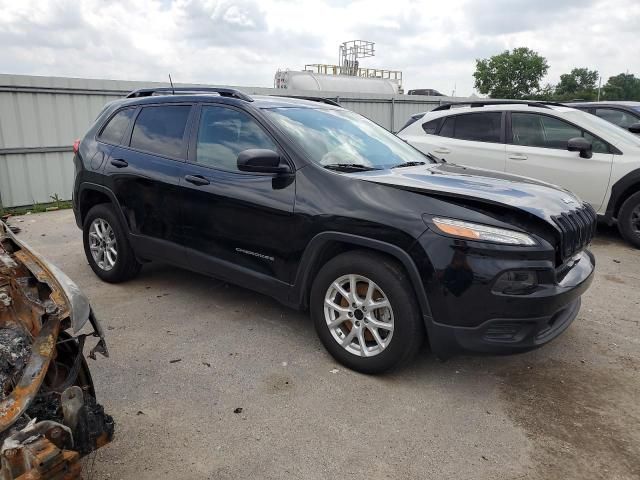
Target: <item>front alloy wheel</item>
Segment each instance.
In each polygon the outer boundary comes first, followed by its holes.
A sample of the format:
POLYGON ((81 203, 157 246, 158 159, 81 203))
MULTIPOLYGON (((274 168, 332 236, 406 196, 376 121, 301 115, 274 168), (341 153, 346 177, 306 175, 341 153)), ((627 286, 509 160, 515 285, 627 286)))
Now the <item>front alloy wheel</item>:
POLYGON ((380 354, 391 342, 394 329, 394 316, 392 307, 386 295, 378 285, 367 277, 361 275, 349 274, 337 278, 326 291, 324 302, 324 318, 333 338, 342 348, 355 355, 365 357, 370 357, 380 354))
POLYGON ((108 222, 101 218, 95 218, 91 224, 89 231, 89 248, 94 261, 103 271, 109 271, 113 269, 116 264, 118 255, 118 248, 114 230, 108 222))
POLYGON ((337 361, 354 370, 364 373, 380 373, 398 366, 416 354, 424 340, 424 325, 413 286, 402 265, 390 257, 371 250, 352 250, 338 255, 328 261, 316 274, 310 293, 309 306, 315 329, 324 346, 337 361))

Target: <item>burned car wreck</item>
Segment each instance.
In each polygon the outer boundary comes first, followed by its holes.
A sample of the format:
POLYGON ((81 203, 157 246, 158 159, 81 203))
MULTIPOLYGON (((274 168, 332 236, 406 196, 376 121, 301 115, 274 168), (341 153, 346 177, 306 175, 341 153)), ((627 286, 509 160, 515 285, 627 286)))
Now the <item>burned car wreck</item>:
POLYGON ((114 428, 113 420, 96 401, 92 380, 83 352, 85 341, 92 338, 98 341, 88 355, 95 359, 96 352, 108 357, 108 352, 101 327, 92 312, 88 301, 75 284, 55 266, 49 264, 21 242, 5 224, 0 223, 0 480, 14 479, 81 478, 81 458, 112 440, 114 428), (79 333, 88 322, 92 328, 89 334, 79 333))

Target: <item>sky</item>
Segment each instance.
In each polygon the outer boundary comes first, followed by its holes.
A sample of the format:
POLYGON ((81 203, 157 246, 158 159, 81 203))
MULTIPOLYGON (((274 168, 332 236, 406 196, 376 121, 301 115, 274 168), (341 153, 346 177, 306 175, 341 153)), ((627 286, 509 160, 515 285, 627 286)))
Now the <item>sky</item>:
POLYGON ((385 1, 291 0, 0 0, 0 73, 6 73, 132 80, 165 81, 170 72, 175 82, 271 87, 276 69, 300 70, 308 63, 337 63, 339 43, 354 39, 362 39, 376 42, 376 57, 361 59, 361 66, 404 71, 404 88, 434 88, 446 94, 469 95, 473 92, 475 61, 517 47, 529 47, 548 59, 550 68, 544 83, 557 83, 559 76, 575 67, 586 67, 599 71, 605 82, 608 77, 626 71, 640 76, 640 0, 454 0, 432 1, 389 0, 385 1))

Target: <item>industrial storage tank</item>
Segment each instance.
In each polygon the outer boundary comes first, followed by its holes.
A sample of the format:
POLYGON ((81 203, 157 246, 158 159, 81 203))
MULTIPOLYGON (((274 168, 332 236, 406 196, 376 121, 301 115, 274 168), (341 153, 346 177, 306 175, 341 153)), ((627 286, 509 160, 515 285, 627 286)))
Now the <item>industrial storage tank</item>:
POLYGON ((275 88, 295 90, 342 92, 376 94, 395 94, 399 93, 399 86, 396 81, 388 79, 342 75, 329 75, 306 71, 279 70, 275 75, 274 84, 275 88))

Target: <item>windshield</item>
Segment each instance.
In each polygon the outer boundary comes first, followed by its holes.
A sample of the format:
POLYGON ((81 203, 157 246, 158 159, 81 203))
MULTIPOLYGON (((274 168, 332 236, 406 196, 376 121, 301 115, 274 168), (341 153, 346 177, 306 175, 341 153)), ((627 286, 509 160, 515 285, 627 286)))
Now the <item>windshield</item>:
POLYGON ((640 106, 636 106, 632 107, 633 109, 639 112, 640 112, 640 106))
POLYGON ((365 118, 348 110, 334 109, 284 107, 280 108, 264 109, 268 116, 278 124, 291 139, 299 145, 312 161, 324 166, 334 165, 339 166, 353 165, 369 168, 380 169, 412 164, 433 163, 430 159, 385 129, 365 118))

